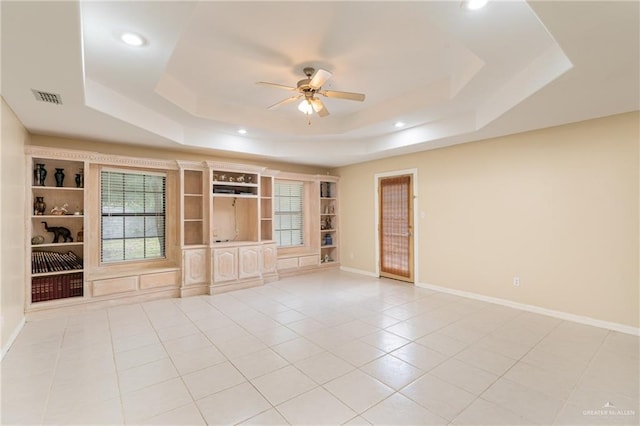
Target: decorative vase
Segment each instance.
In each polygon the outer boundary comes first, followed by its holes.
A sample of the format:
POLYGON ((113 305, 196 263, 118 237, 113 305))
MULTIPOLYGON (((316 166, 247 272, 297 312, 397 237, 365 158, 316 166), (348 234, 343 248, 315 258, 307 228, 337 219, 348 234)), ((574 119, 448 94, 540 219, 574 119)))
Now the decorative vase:
POLYGON ((83 230, 81 230, 77 232, 77 237, 76 241, 78 242, 82 242, 84 241, 83 234, 84 234, 83 230))
POLYGON ((45 186, 45 180, 47 175, 47 171, 44 167, 45 165, 41 163, 37 163, 34 172, 35 183, 41 186, 45 186))
POLYGON ((324 239, 323 245, 328 246, 332 245, 332 238, 331 234, 325 234, 324 239))
POLYGON ((56 185, 57 187, 61 187, 63 186, 64 176, 65 178, 64 169, 62 168, 56 168, 56 172, 54 175, 56 181, 56 185))
POLYGON ((46 204, 44 201, 43 197, 39 197, 37 196, 35 201, 34 204, 34 214, 37 215, 43 215, 45 210, 46 210, 46 204))
POLYGON ((82 173, 78 173, 76 174, 75 175, 75 179, 76 187, 79 188, 83 188, 84 184, 84 177, 82 173))

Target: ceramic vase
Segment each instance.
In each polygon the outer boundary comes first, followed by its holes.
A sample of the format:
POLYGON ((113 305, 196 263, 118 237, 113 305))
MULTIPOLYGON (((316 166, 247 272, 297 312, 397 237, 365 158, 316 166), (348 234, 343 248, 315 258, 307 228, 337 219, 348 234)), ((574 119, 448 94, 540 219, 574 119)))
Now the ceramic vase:
POLYGON ((56 186, 58 187, 62 187, 63 185, 65 175, 64 173, 64 169, 62 168, 56 168, 56 172, 54 175, 56 182, 56 186))
POLYGON ((47 171, 44 167, 45 165, 41 163, 37 163, 39 164, 36 164, 36 168, 34 172, 35 183, 40 186, 45 186, 45 180, 47 175, 47 171))

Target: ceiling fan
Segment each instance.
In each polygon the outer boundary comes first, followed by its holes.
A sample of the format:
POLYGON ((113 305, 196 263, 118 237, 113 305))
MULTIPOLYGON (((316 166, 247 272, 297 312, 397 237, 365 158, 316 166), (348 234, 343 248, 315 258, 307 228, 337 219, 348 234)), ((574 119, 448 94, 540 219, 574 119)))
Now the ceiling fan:
POLYGON ((307 78, 298 81, 296 87, 292 87, 274 83, 264 82, 256 82, 259 84, 297 92, 297 94, 274 104, 267 108, 272 109, 302 99, 302 101, 298 107, 299 110, 308 115, 315 111, 321 117, 329 116, 329 112, 321 100, 315 95, 320 95, 331 98, 343 99, 363 102, 366 95, 359 93, 325 90, 321 90, 324 83, 330 79, 333 73, 322 69, 315 69, 311 67, 305 67, 303 71, 307 78))

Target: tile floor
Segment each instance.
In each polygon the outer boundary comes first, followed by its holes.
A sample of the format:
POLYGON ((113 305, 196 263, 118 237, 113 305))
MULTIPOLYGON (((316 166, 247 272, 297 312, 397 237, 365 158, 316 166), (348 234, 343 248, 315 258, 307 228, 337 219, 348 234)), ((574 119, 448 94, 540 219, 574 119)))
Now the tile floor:
POLYGON ((334 271, 288 278, 260 287, 219 295, 154 301, 28 322, 2 362, 2 424, 302 424, 306 425, 373 424, 401 425, 452 424, 639 424, 639 338, 628 335, 414 287, 389 280, 381 280, 334 271))

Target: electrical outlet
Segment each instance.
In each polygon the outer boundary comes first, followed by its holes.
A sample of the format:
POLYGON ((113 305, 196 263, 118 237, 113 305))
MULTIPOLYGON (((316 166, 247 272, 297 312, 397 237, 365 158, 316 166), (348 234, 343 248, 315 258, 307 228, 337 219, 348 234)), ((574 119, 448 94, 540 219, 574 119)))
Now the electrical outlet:
POLYGON ((513 286, 517 286, 516 287, 520 286, 520 278, 516 276, 516 277, 513 278, 513 286))

